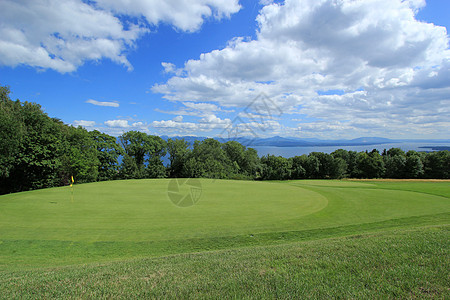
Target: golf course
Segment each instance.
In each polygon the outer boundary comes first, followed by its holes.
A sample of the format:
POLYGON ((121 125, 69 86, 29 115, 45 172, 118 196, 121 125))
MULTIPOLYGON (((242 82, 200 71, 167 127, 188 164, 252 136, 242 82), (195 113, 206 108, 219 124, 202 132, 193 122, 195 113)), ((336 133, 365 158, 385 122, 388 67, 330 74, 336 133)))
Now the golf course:
POLYGON ((0 298, 29 297, 155 297, 208 298, 226 295, 233 297, 358 297, 449 297, 449 261, 450 181, 362 181, 340 180, 246 181, 202 179, 145 179, 100 182, 0 195, 0 298))

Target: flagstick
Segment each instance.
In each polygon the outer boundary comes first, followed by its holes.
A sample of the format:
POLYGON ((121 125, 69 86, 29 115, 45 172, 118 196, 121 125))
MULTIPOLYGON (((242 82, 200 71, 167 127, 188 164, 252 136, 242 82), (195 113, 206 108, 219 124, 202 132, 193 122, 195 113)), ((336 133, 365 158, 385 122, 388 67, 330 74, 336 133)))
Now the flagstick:
POLYGON ((74 181, 73 174, 71 177, 70 189, 71 187, 71 201, 73 204, 74 192, 73 185, 74 181))

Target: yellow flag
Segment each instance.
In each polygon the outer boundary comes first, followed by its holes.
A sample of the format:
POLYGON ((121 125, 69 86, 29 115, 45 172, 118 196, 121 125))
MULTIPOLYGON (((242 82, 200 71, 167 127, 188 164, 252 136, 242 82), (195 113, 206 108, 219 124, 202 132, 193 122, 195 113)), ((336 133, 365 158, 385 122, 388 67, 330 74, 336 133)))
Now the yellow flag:
POLYGON ((71 179, 72 185, 74 183, 74 179, 72 175, 71 177, 71 179))

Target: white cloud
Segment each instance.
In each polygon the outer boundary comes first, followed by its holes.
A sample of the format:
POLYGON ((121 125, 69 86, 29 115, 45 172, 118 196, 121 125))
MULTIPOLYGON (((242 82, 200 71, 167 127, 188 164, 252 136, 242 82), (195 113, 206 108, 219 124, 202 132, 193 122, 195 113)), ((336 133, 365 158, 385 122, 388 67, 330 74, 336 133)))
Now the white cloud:
POLYGON ((369 127, 374 134, 382 134, 386 132, 382 124, 390 124, 393 134, 405 130, 414 136, 415 127, 418 135, 423 133, 420 126, 411 126, 411 120, 420 120, 422 126, 429 128, 437 124, 434 136, 444 136, 448 133, 438 122, 428 118, 419 118, 423 115, 440 115, 439 120, 448 119, 449 115, 440 111, 449 99, 450 52, 448 35, 445 28, 417 21, 414 14, 424 6, 424 1, 379 0, 351 1, 287 0, 281 4, 268 2, 257 18, 259 26, 256 39, 234 38, 224 49, 202 54, 199 59, 187 61, 179 75, 172 76, 166 83, 152 86, 153 92, 162 93, 167 100, 185 102, 213 102, 221 106, 245 108, 259 93, 264 92, 284 114, 305 114, 307 118, 330 122, 331 126, 314 126, 326 134, 328 130, 365 130, 369 127), (343 90, 343 95, 319 95, 318 90, 343 90), (356 120, 352 125, 336 123, 356 120))
POLYGON ((88 100, 84 102, 89 103, 98 106, 115 107, 119 107, 119 103, 117 102, 104 102, 98 101, 91 99, 88 100))
POLYGON ((25 65, 43 69, 52 69, 62 73, 72 72, 89 60, 98 61, 102 59, 109 59, 132 70, 132 66, 126 57, 126 52, 134 47, 137 39, 143 34, 149 32, 149 28, 141 21, 142 16, 150 26, 156 26, 161 22, 172 24, 175 28, 185 31, 194 31, 199 29, 205 18, 221 19, 239 11, 240 7, 237 0, 189 0, 168 1, 126 0, 111 1, 99 0, 92 2, 87 2, 80 0, 25 0, 21 1, 3 0, 0 3, 0 65, 10 66, 25 65), (127 22, 117 16, 126 16, 127 22))
POLYGON ((128 124, 128 120, 108 120, 104 122, 105 125, 109 127, 117 127, 124 128, 128 128, 131 126, 128 124))
POLYGON ((201 103, 187 102, 183 102, 183 105, 191 109, 206 112, 211 112, 218 111, 222 110, 216 105, 211 103, 201 103))
POLYGON ((125 57, 124 52, 146 29, 133 25, 125 30, 120 20, 108 12, 100 10, 78 0, 68 0, 64 1, 52 0, 32 0, 20 1, 2 0, 0 4, 0 64, 10 66, 23 64, 46 69, 50 68, 62 73, 71 72, 75 70, 87 60, 99 60, 105 57, 132 70, 131 65, 125 57))
POLYGON ((231 120, 227 118, 223 119, 211 114, 206 116, 202 118, 197 122, 182 122, 182 118, 177 117, 172 120, 168 120, 154 121, 150 125, 155 128, 164 133, 169 133, 174 132, 182 134, 194 134, 197 132, 210 132, 214 130, 223 130, 231 125, 231 120))
POLYGON ((204 19, 211 17, 217 19, 228 18, 232 14, 238 12, 241 8, 237 0, 174 0, 170 1, 150 0, 118 0, 114 1, 108 0, 96 0, 97 5, 103 8, 111 10, 115 13, 139 17, 142 16, 151 24, 156 25, 161 22, 170 24, 179 29, 185 31, 197 31, 203 23, 204 19))
POLYGON ((164 113, 183 116, 198 116, 203 117, 215 112, 227 112, 225 113, 233 112, 233 110, 226 110, 213 103, 206 103, 198 102, 200 103, 190 102, 180 102, 184 106, 179 109, 172 111, 166 111, 156 108, 155 111, 159 112, 164 113))
POLYGON ((182 69, 178 69, 173 63, 162 62, 161 65, 162 65, 164 69, 164 73, 170 74, 174 74, 178 76, 182 75, 182 69))
POLYGON ((88 129, 90 129, 96 125, 96 123, 95 121, 81 120, 74 120, 73 125, 76 126, 80 126, 84 127, 88 129))

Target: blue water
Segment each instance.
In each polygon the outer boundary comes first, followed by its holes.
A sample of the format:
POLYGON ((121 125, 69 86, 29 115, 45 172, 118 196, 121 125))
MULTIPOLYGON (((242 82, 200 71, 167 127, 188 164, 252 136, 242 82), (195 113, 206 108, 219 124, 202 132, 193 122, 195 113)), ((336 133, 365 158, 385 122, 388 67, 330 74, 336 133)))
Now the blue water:
POLYGON ((350 151, 354 151, 358 152, 365 151, 370 151, 376 149, 380 151, 380 153, 385 149, 396 148, 400 148, 406 152, 410 150, 421 151, 428 151, 426 152, 434 151, 430 148, 421 148, 419 147, 440 146, 445 146, 450 147, 450 143, 389 143, 387 144, 364 145, 360 146, 325 146, 303 147, 286 147, 264 146, 248 146, 257 150, 259 156, 263 156, 269 154, 278 156, 282 156, 287 158, 315 152, 331 153, 338 149, 342 149, 350 151))

